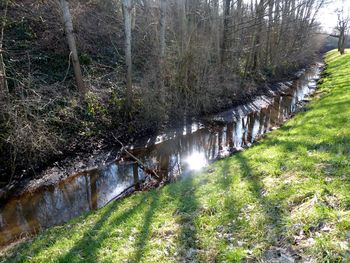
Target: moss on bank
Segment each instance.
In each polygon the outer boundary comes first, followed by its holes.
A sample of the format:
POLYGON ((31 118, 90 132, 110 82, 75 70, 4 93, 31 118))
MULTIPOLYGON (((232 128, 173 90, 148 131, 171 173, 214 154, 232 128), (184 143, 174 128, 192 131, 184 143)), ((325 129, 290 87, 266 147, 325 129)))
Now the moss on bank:
POLYGON ((318 98, 308 106, 308 110, 299 114, 280 129, 269 134, 253 147, 231 157, 215 163, 210 167, 214 172, 201 172, 160 189, 137 194, 75 219, 62 226, 53 227, 29 241, 11 248, 0 257, 0 261, 61 262, 177 262, 188 261, 211 262, 239 262, 244 259, 259 260, 263 259, 270 260, 276 257, 294 258, 309 262, 338 262, 350 260, 350 106, 350 53, 340 56, 333 50, 326 56, 327 68, 319 85, 318 98))

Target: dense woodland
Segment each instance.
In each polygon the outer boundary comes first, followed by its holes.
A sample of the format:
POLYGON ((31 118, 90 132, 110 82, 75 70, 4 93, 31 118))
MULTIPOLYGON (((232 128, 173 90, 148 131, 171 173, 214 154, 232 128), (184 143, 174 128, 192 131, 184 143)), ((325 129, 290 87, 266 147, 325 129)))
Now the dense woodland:
POLYGON ((320 50, 324 37, 320 32, 315 16, 325 0, 161 0, 157 1, 149 0, 59 0, 0 0, 1 22, 0 49, 1 53, 0 82, 0 181, 5 186, 17 176, 33 171, 81 147, 88 149, 87 143, 96 138, 108 138, 112 132, 125 140, 169 126, 176 125, 186 117, 196 116, 221 110, 248 99, 262 91, 266 85, 287 77, 292 72, 310 63, 320 50), (72 24, 66 23, 72 17, 72 24))

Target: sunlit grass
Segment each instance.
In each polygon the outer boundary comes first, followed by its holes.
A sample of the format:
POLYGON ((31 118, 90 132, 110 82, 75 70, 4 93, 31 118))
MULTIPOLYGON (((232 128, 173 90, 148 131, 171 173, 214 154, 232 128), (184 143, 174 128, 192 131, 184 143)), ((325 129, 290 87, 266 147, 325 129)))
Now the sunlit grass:
POLYGON ((188 262, 192 261, 207 262, 239 262, 244 259, 258 260, 268 255, 267 251, 273 248, 284 248, 300 256, 304 262, 334 262, 349 261, 350 217, 350 53, 340 57, 337 52, 331 51, 326 58, 328 65, 320 84, 317 99, 308 106, 308 110, 299 114, 280 129, 269 134, 252 148, 211 165, 210 169, 215 172, 201 172, 160 189, 134 195, 123 200, 111 204, 104 208, 77 218, 62 226, 54 227, 46 231, 32 240, 14 247, 0 257, 0 261, 59 262, 188 262))

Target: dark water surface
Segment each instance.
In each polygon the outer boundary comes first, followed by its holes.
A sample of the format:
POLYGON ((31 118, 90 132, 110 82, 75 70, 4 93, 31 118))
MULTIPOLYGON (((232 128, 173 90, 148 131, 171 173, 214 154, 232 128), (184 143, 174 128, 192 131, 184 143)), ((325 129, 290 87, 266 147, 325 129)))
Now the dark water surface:
MULTIPOLYGON (((306 97, 316 89, 316 82, 320 76, 322 68, 322 64, 316 64, 306 70, 298 72, 298 79, 278 84, 281 92, 267 96, 261 96, 252 102, 215 115, 206 117, 202 122, 193 122, 178 130, 150 138, 144 138, 129 147, 132 152, 147 165, 156 169, 161 175, 173 178, 201 168, 213 160, 227 155, 251 144, 263 134, 279 126, 291 116, 302 104, 306 97)), ((42 187, 31 193, 25 193, 20 196, 12 198, 0 206, 0 247, 18 238, 33 234, 51 226, 61 224, 85 212, 99 208, 103 206, 137 181, 145 177, 142 170, 133 162, 119 160, 100 168, 72 175, 55 185, 42 187)))

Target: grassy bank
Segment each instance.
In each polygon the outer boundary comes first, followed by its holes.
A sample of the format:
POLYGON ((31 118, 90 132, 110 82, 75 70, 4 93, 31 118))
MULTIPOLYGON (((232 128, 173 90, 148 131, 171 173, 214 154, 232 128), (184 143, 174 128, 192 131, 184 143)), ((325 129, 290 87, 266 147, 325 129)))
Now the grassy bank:
POLYGON ((280 129, 269 134, 259 143, 249 149, 224 160, 214 163, 207 172, 202 172, 160 189, 134 195, 121 201, 115 202, 100 210, 75 219, 64 225, 52 228, 30 241, 8 250, 0 257, 0 261, 65 262, 96 262, 190 262, 239 262, 243 260, 299 259, 308 262, 341 262, 344 258, 350 261, 350 143, 350 53, 341 57, 335 52, 330 52, 327 57, 328 66, 323 79, 317 99, 308 106, 308 110, 299 114, 280 129))

